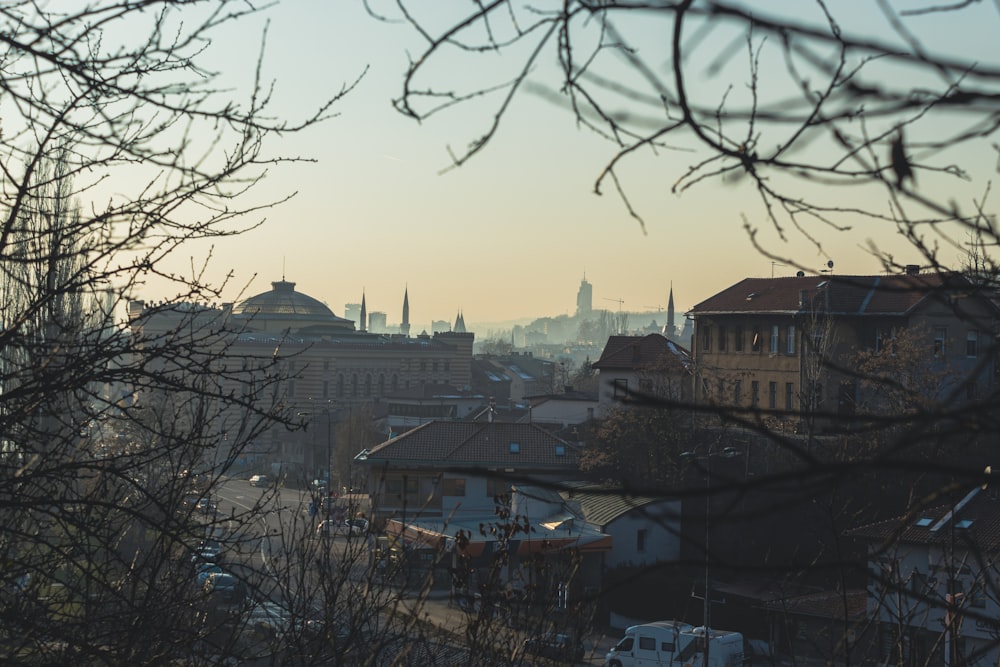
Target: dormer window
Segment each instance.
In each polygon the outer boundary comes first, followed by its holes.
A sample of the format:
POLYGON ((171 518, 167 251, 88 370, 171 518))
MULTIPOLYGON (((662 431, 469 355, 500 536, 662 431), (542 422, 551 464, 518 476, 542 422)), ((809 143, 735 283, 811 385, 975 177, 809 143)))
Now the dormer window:
POLYGON ((520 453, 521 449, 520 443, 516 442, 509 442, 509 452, 512 454, 516 454, 520 453))

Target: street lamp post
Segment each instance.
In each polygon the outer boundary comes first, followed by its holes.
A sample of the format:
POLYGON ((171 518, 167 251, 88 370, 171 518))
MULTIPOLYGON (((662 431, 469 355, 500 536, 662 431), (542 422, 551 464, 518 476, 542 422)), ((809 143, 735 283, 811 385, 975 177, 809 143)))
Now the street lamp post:
POLYGON ((716 457, 733 458, 740 455, 739 449, 729 446, 725 447, 721 452, 715 452, 710 445, 707 455, 699 456, 693 451, 687 451, 680 454, 681 458, 693 462, 704 461, 705 487, 704 544, 704 579, 703 612, 704 649, 702 665, 707 665, 709 658, 710 636, 710 553, 709 548, 711 501, 711 459, 716 457))
MULTIPOLYGON (((327 490, 327 495, 329 495, 332 478, 332 429, 333 419, 335 412, 334 406, 328 401, 325 407, 312 410, 296 412, 298 416, 310 418, 307 425, 315 418, 320 411, 325 415, 327 424, 327 435, 325 453, 325 462, 320 465, 320 470, 325 471, 325 479, 327 490)), ((317 452, 315 430, 313 432, 313 453, 312 458, 315 464, 315 462, 317 452)))

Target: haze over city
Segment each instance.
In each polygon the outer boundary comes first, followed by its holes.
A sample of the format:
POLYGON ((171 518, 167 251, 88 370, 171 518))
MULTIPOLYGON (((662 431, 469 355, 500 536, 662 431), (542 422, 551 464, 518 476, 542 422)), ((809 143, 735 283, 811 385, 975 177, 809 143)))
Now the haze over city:
MULTIPOLYGON (((373 3, 373 10, 394 20, 377 22, 360 3, 284 2, 243 23, 229 44, 221 41, 210 46, 224 80, 238 90, 249 81, 264 28, 268 30, 262 70, 265 78, 276 78, 275 111, 294 114, 311 108, 328 93, 362 78, 332 110, 334 117, 304 133, 291 135, 274 149, 311 161, 284 165, 265 179, 254 200, 296 194, 291 200, 262 214, 265 223, 251 232, 215 243, 207 276, 217 279, 233 271, 222 300, 235 300, 268 290, 270 282, 284 277, 340 314, 365 293, 369 310, 386 311, 390 323, 399 321, 404 288, 409 290, 412 322, 452 321, 460 310, 471 328, 511 320, 573 313, 575 292, 585 274, 594 287, 594 307, 637 312, 664 309, 672 282, 679 313, 743 277, 794 275, 797 268, 819 272, 833 259, 836 273, 877 274, 883 265, 868 252, 870 242, 891 252, 901 239, 893 223, 843 231, 819 223, 804 234, 793 228, 776 231, 749 182, 706 181, 678 195, 670 191, 675 179, 698 158, 687 145, 673 151, 639 152, 620 168, 622 185, 645 225, 633 218, 609 181, 595 195, 594 184, 616 147, 575 123, 569 110, 538 94, 522 94, 510 108, 492 144, 464 165, 451 170, 449 150, 460 149, 484 131, 493 112, 483 101, 470 102, 460 110, 419 124, 392 108, 391 100, 399 96, 408 61, 423 46, 417 35, 396 19, 391 3, 373 3), (756 230, 756 242, 799 267, 761 255, 750 243, 748 229, 756 230)), ((189 275, 210 254, 208 244, 193 244, 169 261, 176 271, 189 275)), ((839 9, 838 21, 869 22, 873 32, 883 20, 870 9, 839 9)), ((892 216, 885 191, 841 189, 847 199, 863 197, 892 216)), ((138 298, 171 298, 170 288, 152 278, 138 298)), ((982 194, 983 181, 973 179, 957 196, 982 194)), ((901 264, 919 260, 904 243, 895 259, 901 264)), ((961 250, 945 248, 941 261, 956 262, 961 250)), ((786 2, 771 10, 799 11, 800 3, 786 2)), ((646 55, 666 67, 666 54, 646 55)), ((930 188, 931 178, 921 175, 920 186, 930 188)), ((976 26, 966 26, 973 46, 976 26)), ((807 19, 819 19, 813 6, 807 19)))

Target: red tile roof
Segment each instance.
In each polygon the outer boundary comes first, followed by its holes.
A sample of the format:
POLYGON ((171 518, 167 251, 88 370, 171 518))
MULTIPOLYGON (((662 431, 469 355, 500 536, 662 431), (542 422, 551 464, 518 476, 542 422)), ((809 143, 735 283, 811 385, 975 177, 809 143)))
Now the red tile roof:
POLYGON ((866 617, 868 595, 866 590, 862 589, 843 591, 826 591, 769 601, 764 605, 765 609, 786 613, 819 618, 839 620, 856 620, 866 617))
POLYGON ((958 497, 954 503, 926 509, 899 517, 859 527, 849 532, 850 535, 878 542, 892 541, 911 544, 948 544, 959 535, 963 543, 969 542, 985 553, 997 553, 1000 548, 1000 499, 993 490, 982 491, 977 487, 964 499, 958 497))
POLYGON ((650 334, 645 336, 632 336, 616 335, 609 337, 599 360, 593 364, 594 368, 601 370, 634 370, 647 369, 674 370, 685 373, 690 367, 691 359, 688 351, 659 334, 650 334))
POLYGON ((766 278, 746 278, 693 307, 691 312, 698 315, 752 313, 793 313, 814 309, 832 314, 849 315, 907 315, 921 302, 937 293, 958 289, 969 290, 971 284, 959 273, 921 273, 915 274, 868 276, 847 276, 843 275, 766 278))
POLYGON ((513 467, 519 469, 546 469, 577 470, 579 460, 579 448, 534 424, 500 422, 482 423, 447 421, 430 422, 380 444, 372 449, 367 456, 368 463, 387 463, 398 466, 407 465, 418 467, 463 467, 468 466, 491 467, 513 467), (517 452, 512 451, 511 443, 518 443, 517 452))

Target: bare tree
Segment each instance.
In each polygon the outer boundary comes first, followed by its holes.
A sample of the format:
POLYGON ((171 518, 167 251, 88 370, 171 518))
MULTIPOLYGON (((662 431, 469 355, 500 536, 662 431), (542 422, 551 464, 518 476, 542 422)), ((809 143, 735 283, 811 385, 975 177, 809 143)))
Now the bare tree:
POLYGON ((1 563, 0 660, 14 664, 152 664, 221 658, 238 650, 231 623, 216 616, 191 572, 200 540, 220 540, 245 589, 262 590, 264 579, 252 565, 254 531, 273 496, 268 493, 239 513, 217 514, 213 499, 232 463, 261 433, 276 426, 296 427, 284 406, 275 359, 248 359, 228 353, 237 328, 214 308, 189 305, 215 300, 224 286, 204 281, 206 263, 185 276, 166 272, 162 261, 187 241, 225 238, 260 224, 261 211, 277 203, 249 197, 268 169, 288 160, 271 141, 321 122, 350 84, 301 118, 280 118, 271 111, 270 84, 257 78, 240 101, 200 62, 213 34, 262 10, 241 2, 93 2, 64 5, 15 0, 0 7, 0 73, 5 121, 0 139, 0 287, 2 291, 0 349, 0 559, 1 563), (129 297, 150 275, 171 281, 177 300, 131 309, 127 328, 120 317, 129 297), (171 326, 153 328, 153 315, 163 315, 171 326))
MULTIPOLYGON (((780 10, 743 2, 716 0, 638 3, 619 0, 517 3, 506 0, 472 4, 445 15, 405 0, 388 9, 367 3, 374 16, 407 21, 426 42, 405 73, 396 105, 402 113, 420 120, 436 115, 483 112, 481 130, 451 154, 456 168, 489 148, 519 98, 531 94, 567 110, 566 119, 608 141, 608 161, 595 167, 594 192, 614 191, 643 228, 648 217, 633 205, 625 164, 664 155, 662 180, 679 196, 697 188, 737 188, 752 195, 741 214, 748 241, 765 257, 811 274, 813 269, 792 257, 788 242, 805 240, 822 256, 831 237, 855 235, 887 272, 903 270, 902 261, 872 238, 901 237, 922 268, 945 271, 962 261, 976 288, 993 288, 999 234, 989 197, 996 167, 1000 68, 994 53, 979 52, 967 41, 970 31, 995 34, 999 18, 996 7, 970 1, 919 6, 889 0, 851 9, 827 2, 789 3, 780 10), (477 78, 454 77, 457 63, 467 71, 482 63, 477 78)), ((908 400, 904 408, 862 415, 818 391, 823 376, 844 378, 835 400, 855 401, 858 385, 872 392, 941 384, 935 370, 921 367, 932 346, 919 344, 912 377, 870 354, 862 366, 835 367, 825 311, 803 335, 806 356, 797 417, 807 434, 780 433, 756 411, 729 410, 728 418, 784 455, 781 468, 739 484, 741 491, 786 494, 779 509, 821 506, 832 518, 846 505, 831 498, 864 497, 867 506, 852 517, 913 519, 917 509, 977 485, 990 454, 982 445, 996 434, 996 382, 982 393, 953 391, 941 401, 908 400), (898 503, 883 493, 887 482, 909 488, 906 502, 898 503), (863 446, 873 429, 890 437, 876 452, 863 446), (813 437, 820 419, 835 436, 813 437)), ((881 585, 892 578, 900 595, 911 573, 896 571, 881 580, 870 574, 881 562, 835 546, 799 560, 766 555, 765 567, 797 576, 836 571, 841 589, 869 584, 869 604, 882 606, 881 585)), ((878 658, 909 665, 929 660, 938 648, 906 645, 905 636, 889 634, 871 648, 878 658)), ((844 622, 843 653, 824 658, 860 660, 844 622)), ((903 531, 880 536, 887 551, 901 542, 903 531)), ((969 331, 994 330, 970 315, 964 315, 969 331)), ((977 347, 974 357, 995 363, 995 336, 984 356, 977 347)), ((954 611, 942 598, 929 602, 937 614, 954 611)), ((976 656, 996 648, 979 635, 976 656)), ((843 530, 843 513, 828 525, 833 533, 843 530)), ((757 514, 774 518, 778 501, 757 514)), ((894 620, 909 624, 909 612, 899 612, 894 620)))

